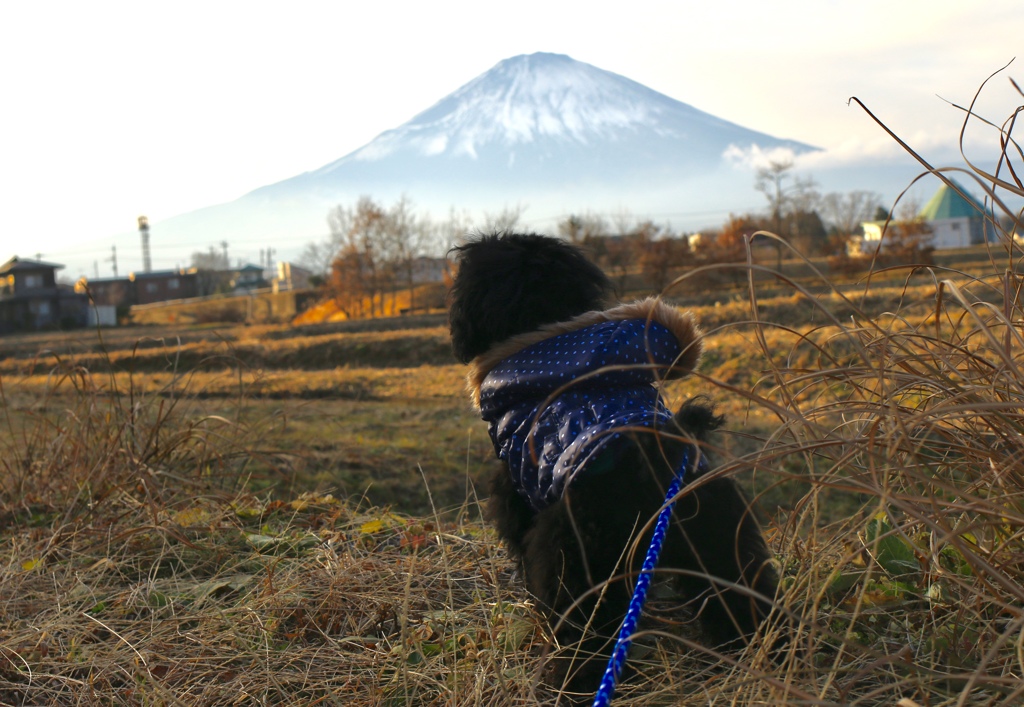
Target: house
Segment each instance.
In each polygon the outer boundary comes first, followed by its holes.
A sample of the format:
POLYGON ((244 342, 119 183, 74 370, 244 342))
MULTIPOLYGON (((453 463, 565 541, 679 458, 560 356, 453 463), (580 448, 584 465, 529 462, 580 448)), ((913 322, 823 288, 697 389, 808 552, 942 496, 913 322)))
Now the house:
POLYGON ((271 284, 274 292, 279 292, 300 289, 306 289, 310 287, 309 279, 312 274, 309 270, 296 265, 294 263, 282 261, 277 263, 277 272, 271 284))
POLYGON ((191 298, 197 296, 197 278, 196 273, 180 269, 172 270, 145 272, 141 273, 131 272, 129 277, 135 288, 135 304, 148 304, 172 300, 191 298))
POLYGON ((245 293, 250 291, 267 287, 269 283, 264 279, 263 268, 257 265, 247 264, 234 272, 234 276, 230 283, 232 290, 236 293, 245 293))
POLYGON ((135 283, 129 278, 98 278, 90 280, 83 275, 74 285, 74 291, 89 298, 88 323, 89 327, 102 326, 116 326, 119 320, 127 314, 131 305, 135 303, 135 283))
POLYGON ((19 331, 34 331, 59 327, 71 328, 85 326, 88 298, 74 292, 72 288, 57 284, 55 270, 62 269, 63 265, 41 261, 25 259, 14 256, 0 267, 0 333, 19 331))
MULTIPOLYGON (((991 208, 987 208, 965 189, 951 179, 952 187, 943 183, 919 213, 918 218, 930 228, 930 245, 937 249, 966 247, 994 241, 996 237, 991 208)), ((881 239, 885 221, 873 221, 862 223, 864 234, 858 249, 864 252, 873 251, 881 239)), ((890 221, 889 230, 893 230, 896 226, 890 221)))
POLYGON ((931 227, 933 235, 932 244, 935 248, 952 248, 978 245, 996 240, 995 231, 992 221, 991 208, 987 208, 956 182, 952 182, 956 188, 943 184, 920 212, 919 217, 931 227))
POLYGON ((95 306, 112 306, 116 308, 125 308, 135 303, 135 283, 129 277, 119 278, 102 278, 90 279, 83 276, 75 283, 75 292, 88 295, 95 306))

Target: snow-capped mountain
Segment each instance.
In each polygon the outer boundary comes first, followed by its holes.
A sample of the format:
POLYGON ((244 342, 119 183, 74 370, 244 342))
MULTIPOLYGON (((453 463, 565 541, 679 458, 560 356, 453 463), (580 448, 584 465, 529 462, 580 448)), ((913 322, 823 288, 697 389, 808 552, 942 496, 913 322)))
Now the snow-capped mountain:
MULTIPOLYGON (((689 162, 718 161, 729 146, 789 147, 800 153, 813 148, 793 141, 781 140, 734 125, 649 89, 633 81, 561 55, 540 53, 507 59, 398 128, 387 131, 366 146, 314 173, 319 178, 352 163, 390 161, 397 157, 450 160, 487 169, 513 173, 534 162, 550 167, 551 158, 573 155, 608 169, 622 166, 611 161, 617 156, 633 168, 648 169, 652 158, 683 157, 689 162), (669 148, 669 155, 656 148, 669 148)), ((579 170, 570 163, 561 163, 566 173, 579 175, 579 170)))
POLYGON ((208 232, 211 241, 245 232, 254 240, 272 238, 308 241, 326 232, 326 212, 336 204, 352 204, 362 194, 387 202, 406 194, 418 208, 442 215, 452 206, 473 211, 496 210, 508 205, 528 205, 527 221, 574 212, 628 210, 638 214, 698 213, 745 208, 736 202, 735 186, 749 193, 753 176, 730 162, 728 155, 758 149, 786 148, 797 154, 816 149, 800 142, 772 137, 711 115, 626 78, 561 55, 540 53, 506 59, 399 127, 388 130, 363 147, 316 170, 256 190, 238 200, 169 219, 156 226, 163 235, 187 232, 192 239, 208 232))
MULTIPOLYGON (((283 191, 312 193, 367 186, 389 189, 444 191, 443 187, 454 186, 503 195, 507 203, 529 197, 539 186, 571 188, 589 184, 623 190, 622 201, 629 201, 627 177, 652 179, 671 173, 686 178, 718 168, 728 148, 789 148, 798 154, 814 148, 798 142, 778 139, 720 119, 647 88, 631 80, 561 55, 538 53, 505 60, 396 129, 385 132, 360 149, 317 170, 257 191, 265 196, 283 191)), ((450 192, 451 204, 473 207, 460 201, 461 192, 450 192)))

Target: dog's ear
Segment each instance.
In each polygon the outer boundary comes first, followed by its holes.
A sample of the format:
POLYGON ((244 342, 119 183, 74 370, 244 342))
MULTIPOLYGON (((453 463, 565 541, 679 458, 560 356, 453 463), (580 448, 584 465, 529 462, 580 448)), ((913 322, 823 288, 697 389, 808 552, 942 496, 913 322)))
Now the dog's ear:
POLYGON ((464 364, 509 337, 536 329, 542 325, 570 319, 585 312, 602 308, 612 285, 606 275, 585 257, 581 250, 559 239, 533 234, 500 233, 484 236, 453 249, 457 253, 458 270, 449 297, 449 320, 454 355, 464 364))

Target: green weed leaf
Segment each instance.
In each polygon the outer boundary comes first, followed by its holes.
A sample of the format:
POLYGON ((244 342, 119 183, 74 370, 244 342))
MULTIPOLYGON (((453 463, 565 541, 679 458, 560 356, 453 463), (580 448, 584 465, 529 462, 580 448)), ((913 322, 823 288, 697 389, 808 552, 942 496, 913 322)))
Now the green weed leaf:
POLYGON ((913 548, 908 541, 898 534, 891 533, 892 528, 883 515, 879 514, 868 523, 866 530, 866 547, 874 556, 879 565, 889 574, 896 577, 914 573, 920 571, 920 565, 917 559, 913 548))

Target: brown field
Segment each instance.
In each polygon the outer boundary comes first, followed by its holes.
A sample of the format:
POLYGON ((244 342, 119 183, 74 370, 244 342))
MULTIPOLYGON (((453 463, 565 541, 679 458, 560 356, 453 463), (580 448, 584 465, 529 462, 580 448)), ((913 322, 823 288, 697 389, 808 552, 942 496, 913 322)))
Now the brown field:
MULTIPOLYGON (((155 327, 6 338, 0 347, 0 704, 535 704, 552 698, 534 679, 548 649, 545 631, 493 535, 480 520, 481 483, 496 463, 485 426, 468 406, 461 368, 450 358, 443 314, 312 326, 155 327)), ((895 271, 835 287, 814 277, 811 263, 796 263, 785 276, 760 274, 710 298, 689 294, 684 280, 664 295, 697 313, 707 333, 708 351, 697 375, 665 388, 673 405, 696 393, 712 395, 729 420, 716 453, 720 473, 736 475, 760 502, 784 580, 778 609, 800 623, 780 664, 764 648, 782 628, 736 653, 721 655, 695 644, 685 627, 662 627, 639 641, 631 659, 639 670, 615 704, 1020 704, 1022 693, 1024 506, 1020 442, 1024 393, 1022 317, 1013 266, 992 268, 985 253, 972 253, 954 277, 941 269, 895 271)))
MULTIPOLYGON (((5 342, 0 372, 9 423, 0 433, 11 445, 42 421, 59 417, 84 399, 107 398, 109 403, 174 408, 177 416, 218 420, 254 452, 245 459, 247 488, 288 496, 303 492, 331 492, 338 496, 416 514, 432 512, 430 495, 437 508, 457 507, 475 498, 479 483, 495 462, 485 425, 468 405, 462 368, 452 358, 442 314, 414 319, 380 320, 305 327, 234 325, 198 328, 135 328, 20 337, 5 342)), ((752 391, 771 367, 749 329, 747 302, 737 301, 694 308, 709 333, 708 351, 700 370, 701 378, 674 384, 665 390, 674 406, 690 395, 709 394, 736 424, 724 440, 729 449, 750 451, 757 440, 766 440, 778 422, 763 406, 751 405, 745 395, 731 396, 716 388, 714 381, 752 391)), ((792 321, 798 337, 815 328, 797 320, 805 313, 800 295, 769 298, 760 308, 761 315, 775 322, 792 321)), ((778 355, 777 365, 793 365, 784 358, 809 353, 791 349, 796 341, 791 333, 769 329, 764 336, 778 355)), ((898 304, 901 291, 889 289, 872 296, 872 304, 898 304)))

